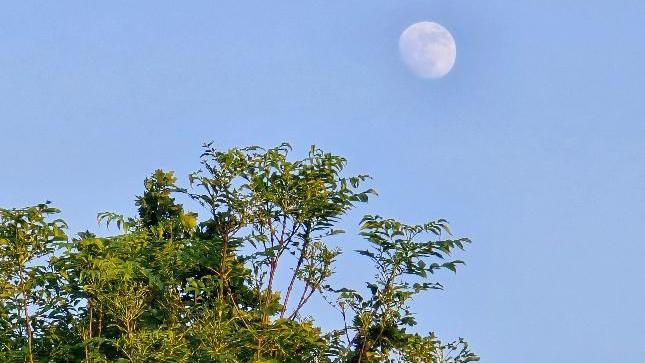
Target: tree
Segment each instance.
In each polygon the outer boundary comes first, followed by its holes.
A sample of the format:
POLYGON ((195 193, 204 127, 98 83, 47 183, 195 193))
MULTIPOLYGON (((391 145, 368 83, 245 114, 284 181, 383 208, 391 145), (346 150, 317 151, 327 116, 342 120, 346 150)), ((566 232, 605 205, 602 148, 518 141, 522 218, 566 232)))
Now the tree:
POLYGON ((0 209, 0 281, 2 289, 0 295, 0 327, 2 327, 1 337, 0 356, 9 360, 21 359, 33 363, 35 353, 34 338, 43 333, 42 327, 53 304, 52 296, 47 288, 48 282, 54 279, 48 266, 39 264, 37 260, 51 256, 55 247, 53 243, 67 239, 64 231, 66 224, 60 219, 48 221, 46 217, 59 212, 46 203, 23 209, 0 209))
POLYGON ((365 290, 330 285, 341 250, 329 242, 342 232, 343 218, 359 203, 366 203, 377 192, 363 186, 370 178, 366 175, 345 176, 346 159, 313 147, 305 158, 292 160, 288 143, 267 149, 255 146, 221 151, 206 143, 201 159, 201 170, 190 174, 188 188, 179 187, 173 172, 158 170, 144 181, 144 193, 136 198, 138 217, 126 217, 111 212, 99 213, 99 222, 118 228, 116 235, 101 237, 87 231, 68 241, 62 220, 48 220, 57 211, 46 204, 24 209, 0 210, 0 275, 0 361, 95 362, 467 362, 479 360, 463 339, 444 345, 433 334, 423 335, 408 331, 417 323, 408 301, 418 294, 443 286, 430 278, 438 269, 456 270, 463 262, 449 257, 456 250, 463 250, 469 239, 452 237, 446 221, 441 219, 420 225, 411 225, 369 214, 361 222, 361 234, 368 246, 356 252, 371 261, 376 271, 374 280, 367 282, 365 290), (321 294, 341 313, 344 325, 327 333, 301 312, 315 294, 321 294), (177 202, 177 197, 198 202, 202 217, 177 202))

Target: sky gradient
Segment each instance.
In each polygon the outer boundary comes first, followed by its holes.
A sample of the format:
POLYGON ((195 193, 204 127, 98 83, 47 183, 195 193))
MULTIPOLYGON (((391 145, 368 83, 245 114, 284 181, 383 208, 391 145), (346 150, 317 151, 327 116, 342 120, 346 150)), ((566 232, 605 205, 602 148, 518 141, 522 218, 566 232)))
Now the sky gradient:
MULTIPOLYGON (((212 140, 221 147, 291 142, 301 155, 311 143, 348 157, 350 172, 368 172, 381 196, 355 213, 377 213, 413 222, 443 217, 451 221, 454 231, 475 241, 463 257, 469 264, 455 276, 441 275, 448 288, 443 292, 432 292, 417 301, 420 324, 446 338, 465 336, 484 362, 508 363, 577 362, 635 362, 645 356, 645 294, 643 288, 645 247, 642 230, 645 213, 645 124, 644 119, 645 3, 641 1, 458 1, 387 1, 213 2, 117 1, 101 4, 67 1, 43 4, 27 1, 0 6, 0 206, 11 207, 52 200, 71 224, 71 232, 96 228, 96 212, 107 210, 133 214, 133 197, 142 191, 143 178, 158 167, 174 170, 183 183, 188 172, 197 169, 201 143, 212 140), (423 81, 402 64, 397 44, 400 33, 413 22, 436 21, 450 30, 458 45, 457 63, 444 79, 423 81)), ((338 266, 338 274, 352 277, 365 267, 345 258, 338 266)), ((349 232, 345 251, 361 247, 361 240, 349 232)), ((322 302, 314 310, 333 319, 322 302)))

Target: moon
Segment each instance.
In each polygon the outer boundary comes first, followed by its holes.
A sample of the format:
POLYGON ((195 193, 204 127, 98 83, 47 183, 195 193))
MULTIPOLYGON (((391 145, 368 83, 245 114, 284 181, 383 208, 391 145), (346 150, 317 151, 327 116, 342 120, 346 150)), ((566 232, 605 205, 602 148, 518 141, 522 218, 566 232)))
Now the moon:
POLYGON ((413 24, 404 30, 400 36, 399 41, 399 51, 404 62, 418 77, 433 79, 441 78, 450 72, 454 65, 456 60, 456 44, 454 39, 448 30, 441 25, 434 22, 424 21, 413 24))

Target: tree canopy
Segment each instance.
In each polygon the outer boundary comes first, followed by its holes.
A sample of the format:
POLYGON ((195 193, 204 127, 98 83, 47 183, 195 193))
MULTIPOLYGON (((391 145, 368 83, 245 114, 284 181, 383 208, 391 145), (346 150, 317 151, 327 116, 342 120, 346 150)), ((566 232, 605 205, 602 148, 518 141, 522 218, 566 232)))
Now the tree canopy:
POLYGON ((433 333, 421 334, 410 302, 421 293, 444 287, 432 277, 440 269, 455 271, 464 262, 452 257, 455 251, 462 250, 471 240, 452 236, 447 220, 438 219, 415 225, 376 215, 365 215, 360 224, 361 247, 353 252, 373 265, 374 278, 363 286, 335 286, 331 277, 344 267, 335 264, 342 251, 331 239, 345 231, 340 229, 348 212, 377 193, 366 186, 369 175, 345 175, 346 159, 312 146, 303 159, 292 159, 288 143, 267 149, 253 146, 220 151, 206 143, 201 156, 201 169, 189 175, 187 186, 179 186, 172 171, 157 170, 145 180, 143 193, 134 200, 139 215, 130 217, 111 212, 98 213, 98 221, 118 230, 113 236, 99 236, 86 230, 71 238, 65 221, 57 218, 59 211, 48 202, 31 207, 0 209, 0 362, 406 362, 461 363, 479 360, 463 339, 443 344, 433 333), (323 330, 314 317, 304 314, 303 309, 319 293, 339 315, 340 327, 323 330), (197 211, 187 211, 177 198, 195 201, 197 211))

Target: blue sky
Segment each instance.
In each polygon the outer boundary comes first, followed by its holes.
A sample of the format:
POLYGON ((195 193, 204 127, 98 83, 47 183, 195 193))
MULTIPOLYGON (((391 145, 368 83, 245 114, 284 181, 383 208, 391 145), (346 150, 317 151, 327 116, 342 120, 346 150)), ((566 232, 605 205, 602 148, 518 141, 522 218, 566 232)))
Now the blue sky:
MULTIPOLYGON (((416 302, 423 325, 447 338, 465 335, 485 362, 634 362, 645 355, 645 316, 643 218, 645 214, 645 125, 644 121, 645 5, 642 1, 386 1, 212 2, 114 1, 101 4, 71 1, 40 4, 27 1, 0 6, 0 206, 20 206, 49 199, 62 209, 73 230, 96 229, 95 214, 106 209, 133 214, 132 200, 148 173, 159 167, 175 170, 180 178, 197 168, 201 142, 212 140, 222 147, 251 144, 274 145, 287 140, 302 152, 312 143, 346 156, 352 172, 370 172, 381 197, 356 212, 396 216, 414 223, 441 216, 450 220, 456 233, 470 236, 475 242, 464 257, 469 264, 456 276, 441 276, 448 286, 446 292, 433 292, 416 302), (437 21, 450 30, 457 42, 457 62, 451 73, 439 80, 423 80, 414 76, 401 62, 397 45, 399 35, 408 25, 421 20, 437 21)), ((366 267, 346 258, 337 268, 350 279, 366 267)), ((346 250, 361 247, 360 239, 346 234, 346 250)), ((318 312, 333 319, 320 303, 318 312)))

